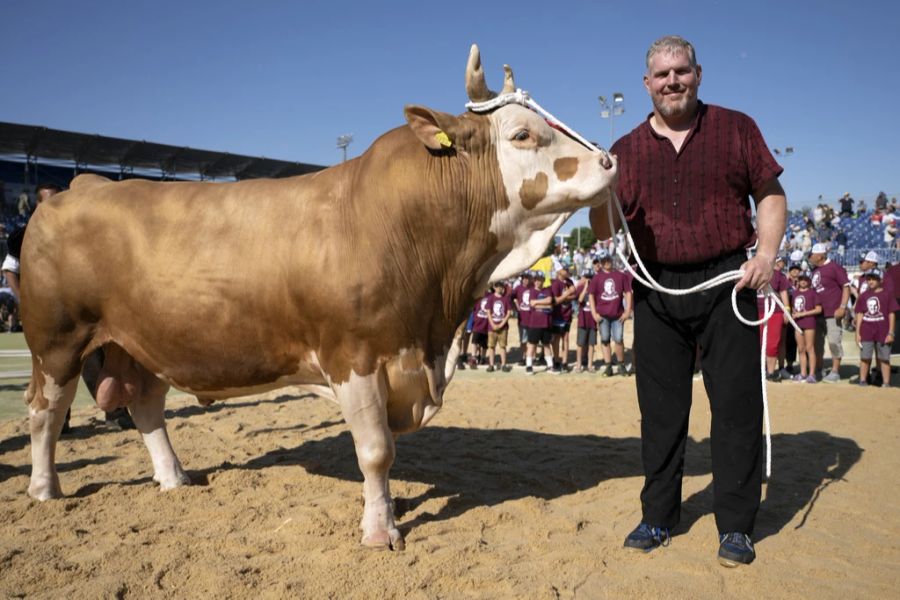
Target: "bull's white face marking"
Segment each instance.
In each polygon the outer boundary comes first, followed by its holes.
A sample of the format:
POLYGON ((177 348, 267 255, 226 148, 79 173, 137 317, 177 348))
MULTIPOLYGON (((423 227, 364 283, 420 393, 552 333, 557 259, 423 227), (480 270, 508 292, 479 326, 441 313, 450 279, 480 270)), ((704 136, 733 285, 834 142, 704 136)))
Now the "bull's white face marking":
POLYGON ((502 257, 482 278, 486 281, 510 277, 533 264, 543 253, 552 237, 576 209, 598 205, 610 199, 617 172, 615 159, 611 169, 604 169, 600 162, 601 156, 549 126, 537 113, 518 105, 508 105, 490 114, 492 140, 495 145, 503 183, 510 203, 509 209, 493 214, 490 230, 498 236, 502 257))

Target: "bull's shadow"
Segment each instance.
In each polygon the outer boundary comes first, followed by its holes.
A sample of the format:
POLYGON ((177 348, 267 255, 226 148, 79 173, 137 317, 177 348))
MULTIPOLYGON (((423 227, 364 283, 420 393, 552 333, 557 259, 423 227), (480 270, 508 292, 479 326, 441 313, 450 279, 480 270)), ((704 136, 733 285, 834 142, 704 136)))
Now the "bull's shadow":
MULTIPOLYGON (((611 478, 642 477, 639 437, 614 438, 592 435, 563 435, 511 429, 484 430, 453 427, 430 427, 397 440, 397 459, 391 471, 391 479, 426 483, 431 488, 416 498, 397 498, 398 517, 431 498, 444 498, 448 500, 436 514, 426 513, 400 525, 405 531, 425 522, 450 519, 478 506, 495 506, 507 501, 531 496, 549 500, 591 488, 611 478)), ((768 484, 757 525, 756 539, 777 533, 804 509, 801 527, 824 489, 845 476, 861 456, 862 451, 853 440, 835 437, 825 432, 814 431, 795 434, 776 434, 773 438, 775 472, 768 484)), ((361 482, 351 436, 347 431, 325 439, 308 441, 292 449, 277 449, 242 465, 228 464, 190 475, 205 478, 212 472, 230 469, 261 469, 276 465, 298 465, 315 474, 361 482)), ((674 533, 685 533, 701 516, 712 512, 711 486, 687 499, 683 505, 682 522, 674 533)), ((709 439, 698 442, 689 437, 686 450, 685 476, 709 474, 710 460, 709 439)), ((635 483, 635 507, 639 506, 639 483, 635 483)))

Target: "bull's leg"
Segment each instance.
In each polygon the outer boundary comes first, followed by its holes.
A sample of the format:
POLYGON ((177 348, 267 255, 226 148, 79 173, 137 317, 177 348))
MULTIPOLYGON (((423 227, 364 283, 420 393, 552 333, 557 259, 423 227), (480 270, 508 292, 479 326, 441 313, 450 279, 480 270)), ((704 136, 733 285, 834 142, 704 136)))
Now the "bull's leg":
POLYGON ((55 464, 56 445, 63 427, 66 414, 72 403, 77 389, 78 377, 73 377, 67 382, 61 385, 54 381, 53 376, 40 372, 36 360, 31 381, 26 392, 26 402, 29 406, 29 414, 32 456, 32 470, 28 492, 31 497, 42 501, 63 496, 55 464))
POLYGON ((190 484, 190 480, 183 470, 182 466, 173 449, 167 433, 164 414, 165 399, 168 386, 144 370, 143 391, 140 398, 135 399, 128 408, 136 427, 140 432, 151 457, 154 471, 153 479, 158 482, 162 491, 190 484))
POLYGON ((350 427, 354 442, 359 466, 364 477, 363 491, 365 504, 360 527, 363 531, 362 544, 369 547, 400 550, 404 549, 404 541, 395 523, 392 503, 389 490, 388 478, 395 454, 394 440, 388 425, 386 405, 387 394, 383 381, 377 372, 363 378, 353 374, 348 382, 335 387, 336 396, 341 406, 344 418, 350 427))

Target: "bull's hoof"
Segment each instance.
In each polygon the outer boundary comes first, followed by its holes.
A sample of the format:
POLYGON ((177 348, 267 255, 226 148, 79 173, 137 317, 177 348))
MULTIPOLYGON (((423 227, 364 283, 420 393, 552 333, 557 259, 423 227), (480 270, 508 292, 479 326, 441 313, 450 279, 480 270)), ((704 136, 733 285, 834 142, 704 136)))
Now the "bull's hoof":
POLYGON ((58 480, 53 481, 47 480, 42 480, 38 481, 32 480, 29 486, 28 491, 29 496, 41 502, 52 499, 62 498, 63 496, 58 480))
POLYGON ((399 530, 395 529, 391 529, 390 531, 382 530, 364 536, 362 540, 361 545, 367 548, 375 550, 388 550, 401 551, 405 550, 405 542, 399 530))
POLYGON ((165 491, 174 489, 185 486, 191 485, 191 479, 184 473, 179 471, 179 472, 166 477, 154 476, 153 478, 160 486, 160 491, 165 491))

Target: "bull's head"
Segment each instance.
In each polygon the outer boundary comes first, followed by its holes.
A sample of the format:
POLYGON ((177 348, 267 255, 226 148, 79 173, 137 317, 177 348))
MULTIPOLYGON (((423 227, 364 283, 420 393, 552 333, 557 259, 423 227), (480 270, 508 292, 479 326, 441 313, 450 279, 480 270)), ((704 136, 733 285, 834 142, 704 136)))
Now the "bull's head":
MULTIPOLYGON (((602 204, 610 198, 616 175, 616 163, 605 153, 598 153, 551 126, 539 114, 519 104, 507 104, 484 115, 467 114, 458 117, 419 106, 408 106, 405 111, 408 123, 424 145, 435 152, 467 151, 464 141, 465 133, 472 128, 465 123, 473 118, 487 119, 489 132, 489 150, 495 154, 503 187, 509 203, 507 207, 493 216, 491 230, 497 235, 502 251, 509 253, 491 273, 492 279, 508 276, 532 264, 541 254, 554 234, 570 215, 578 209, 602 204)), ((466 71, 466 87, 469 98, 474 102, 480 102, 497 96, 487 87, 477 45, 472 45, 466 71)), ((502 94, 516 91, 511 67, 504 64, 505 78, 502 94)))

